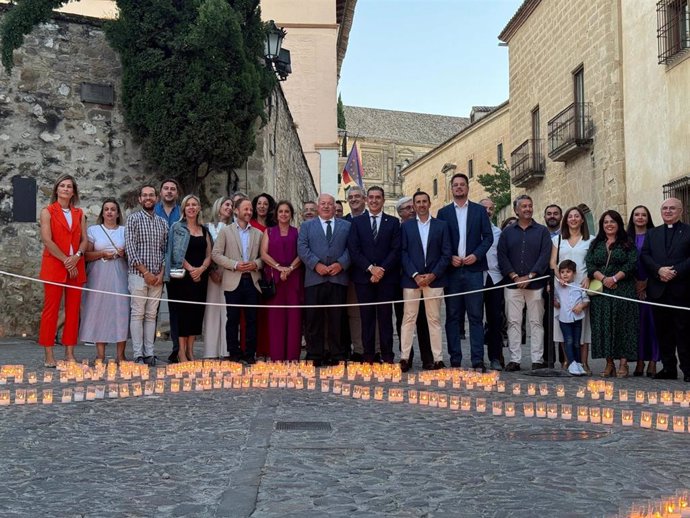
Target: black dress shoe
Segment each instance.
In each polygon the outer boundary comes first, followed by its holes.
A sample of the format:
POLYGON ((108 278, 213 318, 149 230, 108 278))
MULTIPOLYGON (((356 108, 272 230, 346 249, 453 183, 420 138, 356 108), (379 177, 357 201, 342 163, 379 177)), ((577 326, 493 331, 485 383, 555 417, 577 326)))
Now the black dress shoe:
POLYGON ((439 361, 434 363, 433 369, 436 370, 444 369, 446 367, 443 361, 439 361))
POLYGON ((531 367, 533 371, 534 370, 547 368, 545 363, 532 363, 531 367))
POLYGON ((653 378, 654 379, 666 380, 671 379, 677 379, 678 376, 677 371, 671 371, 666 369, 662 369, 662 370, 656 373, 653 378))
POLYGON ((520 364, 515 362, 510 362, 505 366, 504 371, 509 372, 520 371, 520 364))
POLYGON ((486 373, 487 370, 485 364, 483 363, 479 364, 477 364, 472 366, 472 369, 476 371, 479 371, 483 373, 486 373))
POLYGON ((400 361, 400 366, 401 372, 408 372, 410 369, 410 364, 408 360, 402 359, 400 361))
POLYGON ((690 375, 684 375, 684 382, 689 383, 690 383, 690 375))
POLYGON ((373 363, 382 363, 381 353, 375 353, 373 361, 375 362, 373 363))
POLYGON ((433 370, 434 368, 434 364, 433 362, 431 363, 427 363, 423 364, 423 370, 433 370))
POLYGON ((350 361, 355 362, 362 362, 363 360, 363 355, 359 353, 352 353, 350 356, 350 361))

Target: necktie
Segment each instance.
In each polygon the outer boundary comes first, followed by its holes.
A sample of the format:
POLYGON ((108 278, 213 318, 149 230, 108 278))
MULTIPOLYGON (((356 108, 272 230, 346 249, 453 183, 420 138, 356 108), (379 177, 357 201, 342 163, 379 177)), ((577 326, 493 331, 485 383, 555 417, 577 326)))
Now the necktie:
POLYGON ((377 223, 377 219, 376 216, 372 216, 372 233, 374 241, 376 241, 378 233, 377 223))
POLYGON ((332 240, 333 233, 330 220, 327 220, 326 222, 327 226, 326 233, 327 242, 330 244, 332 240))

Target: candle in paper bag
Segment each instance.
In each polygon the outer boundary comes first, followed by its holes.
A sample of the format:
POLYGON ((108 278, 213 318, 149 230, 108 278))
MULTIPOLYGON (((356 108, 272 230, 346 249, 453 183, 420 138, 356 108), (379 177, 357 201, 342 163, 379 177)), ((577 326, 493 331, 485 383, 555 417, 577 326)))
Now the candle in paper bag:
POLYGON ((665 406, 671 406, 673 403, 673 397, 671 392, 666 390, 662 391, 661 392, 660 397, 661 403, 665 406))
POLYGON ((35 372, 28 372, 27 375, 27 382, 30 384, 35 384, 37 381, 37 373, 35 372))
POLYGON ((504 407, 504 413, 506 417, 515 417, 515 403, 511 401, 506 401, 504 407))
POLYGON ((460 397, 455 395, 451 395, 449 399, 449 408, 452 410, 459 410, 460 406, 460 397))
POLYGON ((519 383, 513 383, 512 386, 512 391, 513 395, 520 395, 521 393, 521 384, 519 383))
POLYGON ((342 392, 342 381, 340 380, 334 380, 333 383, 333 393, 336 394, 341 394, 342 392))
POLYGON ((482 413, 486 412, 486 407, 487 403, 485 398, 477 398, 476 401, 476 411, 482 413))
POLYGON ((659 430, 664 431, 668 430, 668 427, 669 415, 664 413, 658 413, 656 416, 656 429, 659 430))
POLYGON ((439 394, 438 397, 438 407, 441 408, 446 408, 448 407, 449 399, 447 394, 439 394))
POLYGON ((633 426, 633 411, 631 410, 622 410, 621 415, 621 424, 624 426, 633 426))
POLYGON ((429 393, 428 406, 431 407, 438 407, 438 394, 434 392, 430 392, 432 393, 429 393))
POLYGON ((497 392, 501 393, 505 393, 506 387, 506 382, 504 381, 497 381, 496 385, 497 391, 497 392))
MULTIPOLYGON (((131 384, 131 395, 134 397, 141 397, 143 392, 141 382, 136 382, 131 384)), ((178 385, 180 380, 178 380, 177 379, 178 385)), ((179 390, 179 385, 178 388, 179 390)))
POLYGON ((408 397, 408 403, 413 404, 417 404, 418 402, 418 391, 414 389, 409 389, 407 393, 408 397))
POLYGON ((181 380, 176 378, 174 378, 170 380, 170 391, 173 393, 178 393, 180 392, 181 384, 181 380))
POLYGON ((572 405, 570 404, 562 404, 561 407, 561 418, 564 420, 571 420, 572 418, 572 405))
POLYGON ((565 386, 562 384, 558 384, 556 387, 556 393, 557 397, 565 397, 565 386))
POLYGON ((536 404, 536 417, 539 418, 545 418, 547 415, 547 409, 546 402, 541 401, 537 401, 536 404))
POLYGON ((61 403, 68 403, 72 402, 72 397, 73 389, 71 388, 63 388, 62 391, 61 403))
POLYGON ((586 406, 578 406, 577 409, 577 420, 580 422, 587 422, 589 418, 589 408, 586 406))
POLYGON ((613 386, 607 386, 604 392, 604 400, 608 401, 612 401, 614 397, 614 390, 613 386))
POLYGON ((321 392, 329 392, 330 390, 330 380, 324 379, 326 380, 321 380, 321 392))
POLYGON ((576 392, 576 397, 579 398, 585 398, 586 392, 586 388, 582 386, 579 386, 576 392))
POLYGON ((355 399, 360 399, 361 397, 361 386, 357 385, 354 385, 352 389, 352 397, 355 399))
POLYGON ((97 385, 96 386, 96 399, 103 399, 105 398, 106 386, 103 384, 99 384, 97 385))
POLYGON ((121 383, 119 387, 119 397, 122 398, 128 398, 129 396, 129 387, 128 383, 121 383))
POLYGON ((53 372, 51 371, 46 371, 44 372, 43 381, 45 383, 52 383, 53 381, 53 372))
POLYGON ((361 388, 361 399, 366 401, 370 400, 370 387, 366 387, 366 386, 361 388))
POLYGON ((342 386, 341 396, 350 397, 351 395, 351 384, 347 383, 343 383, 342 386))
POLYGON ((541 396, 547 396, 549 393, 549 388, 547 383, 540 383, 539 386, 539 392, 541 396))
POLYGON ((556 403, 548 403, 547 406, 547 418, 550 419, 556 419, 558 416, 558 404, 556 403))
POLYGON ((678 403, 679 404, 683 402, 684 400, 684 391, 680 390, 675 390, 673 394, 673 399, 674 403, 678 403))
POLYGON ((503 413, 503 405, 502 401, 493 401, 492 404, 492 415, 497 416, 501 416, 503 413))
POLYGON ((88 401, 94 401, 96 398, 96 389, 95 385, 87 385, 85 395, 85 400, 88 401))
POLYGON ((686 432, 685 431, 685 417, 683 416, 673 416, 673 432, 680 433, 686 432))
POLYGON ((635 393, 635 402, 638 403, 644 403, 645 401, 645 391, 641 390, 637 390, 635 393))
POLYGON ((161 379, 157 379, 154 386, 155 388, 154 390, 156 394, 161 394, 165 392, 165 380, 161 379))
POLYGON ((26 389, 16 389, 15 392, 15 405, 24 405, 26 402, 26 389))
MULTIPOLYGON (((316 386, 316 379, 314 378, 308 378, 307 381, 307 390, 315 390, 316 386)), ((349 395, 349 383, 348 386, 348 394, 346 395, 349 395)), ((344 386, 347 384, 343 384, 343 388, 344 390, 344 386)))
POLYGON ((602 409, 601 418, 602 425, 603 424, 609 425, 613 424, 614 420, 614 411, 612 408, 606 407, 602 409))
POLYGON ((429 399, 430 395, 428 391, 419 391, 418 396, 418 403, 419 405, 428 406, 429 402, 429 399))
POLYGON ((535 383, 528 383, 527 386, 527 395, 531 396, 535 396, 536 394, 537 387, 535 383))
POLYGON ((658 402, 658 393, 655 391, 649 391, 647 394, 648 403, 651 404, 657 404, 658 402))
POLYGON ((641 414, 640 422, 640 426, 643 428, 651 428, 652 424, 652 413, 648 411, 642 411, 641 414))
POLYGON ((533 402, 524 402, 523 405, 523 412, 525 417, 534 417, 535 413, 534 404, 533 402))
POLYGON ((620 389, 619 392, 619 401, 622 402, 627 402, 628 400, 628 390, 624 389, 620 389))

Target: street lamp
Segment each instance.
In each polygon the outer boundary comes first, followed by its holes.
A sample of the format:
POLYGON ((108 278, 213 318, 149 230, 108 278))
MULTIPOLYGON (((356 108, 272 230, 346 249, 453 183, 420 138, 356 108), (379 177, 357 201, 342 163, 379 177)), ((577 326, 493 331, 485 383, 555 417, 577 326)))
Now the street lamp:
POLYGON ((282 48, 282 42, 287 33, 283 28, 277 27, 274 21, 270 20, 268 23, 268 27, 265 44, 264 55, 267 67, 271 68, 276 74, 281 82, 286 80, 288 75, 292 72, 291 65, 290 54, 289 50, 282 48))
POLYGON ((265 44, 265 49, 264 56, 269 61, 275 60, 279 55, 283 40, 287 32, 282 28, 277 27, 274 21, 270 20, 268 23, 268 27, 265 44))

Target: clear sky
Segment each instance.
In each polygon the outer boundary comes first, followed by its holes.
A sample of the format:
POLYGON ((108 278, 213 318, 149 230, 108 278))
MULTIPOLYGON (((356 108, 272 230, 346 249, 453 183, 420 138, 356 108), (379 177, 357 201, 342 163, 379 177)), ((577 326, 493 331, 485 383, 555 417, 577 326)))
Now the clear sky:
POLYGON ((473 105, 497 105, 508 99, 508 47, 498 47, 498 35, 522 3, 522 0, 358 0, 346 56, 342 66, 339 88, 344 104, 348 105, 457 116, 468 116, 473 105))

